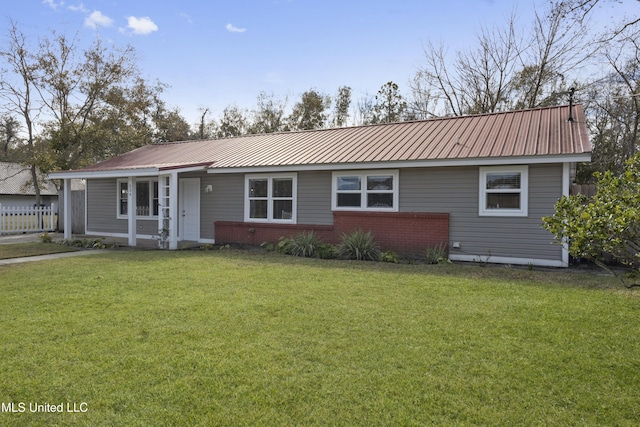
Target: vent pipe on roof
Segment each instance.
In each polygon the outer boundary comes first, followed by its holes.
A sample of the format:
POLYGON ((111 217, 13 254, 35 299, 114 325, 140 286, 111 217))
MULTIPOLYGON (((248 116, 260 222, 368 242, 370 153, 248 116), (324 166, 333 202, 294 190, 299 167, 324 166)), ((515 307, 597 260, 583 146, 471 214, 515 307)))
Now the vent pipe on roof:
POLYGON ((574 87, 573 87, 569 89, 569 116, 568 121, 570 122, 574 122, 573 113, 573 105, 575 89, 574 87))

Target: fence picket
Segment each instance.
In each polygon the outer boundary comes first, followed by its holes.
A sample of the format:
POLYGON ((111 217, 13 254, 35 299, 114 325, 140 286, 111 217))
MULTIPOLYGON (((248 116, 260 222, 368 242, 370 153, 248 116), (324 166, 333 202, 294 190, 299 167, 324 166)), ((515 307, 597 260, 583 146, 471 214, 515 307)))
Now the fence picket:
POLYGON ((56 226, 57 207, 54 203, 49 206, 32 207, 18 206, 4 206, 0 203, 0 234, 22 233, 35 232, 54 231, 56 226))

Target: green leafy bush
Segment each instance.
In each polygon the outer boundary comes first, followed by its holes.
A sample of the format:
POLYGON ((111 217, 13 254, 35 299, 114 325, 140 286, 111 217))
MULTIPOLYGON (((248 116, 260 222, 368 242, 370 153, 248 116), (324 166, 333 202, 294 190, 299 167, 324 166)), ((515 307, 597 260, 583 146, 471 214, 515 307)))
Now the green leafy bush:
POLYGON ((603 174, 596 174, 598 191, 592 199, 580 194, 561 198, 555 205, 555 212, 553 216, 543 218, 543 226, 554 235, 557 241, 562 244, 568 242, 569 253, 575 257, 587 258, 606 268, 603 262, 607 254, 640 273, 640 154, 638 154, 628 161, 623 172, 617 175, 609 171, 603 174))
POLYGON ((72 240, 64 239, 58 243, 61 245, 80 248, 97 249, 114 248, 118 246, 115 243, 109 244, 100 239, 76 239, 72 240))
POLYGON ((395 252, 391 251, 386 251, 382 253, 380 257, 380 261, 384 262, 397 263, 399 262, 399 258, 397 254, 395 252))
POLYGON ((442 263, 449 262, 448 257, 448 245, 443 242, 434 246, 428 247, 425 252, 425 259, 428 264, 437 264, 442 263))
POLYGON ((376 261, 380 259, 382 253, 371 231, 365 232, 358 230, 348 234, 343 234, 341 241, 337 248, 337 254, 342 257, 358 260, 367 260, 376 261))
POLYGON ((321 243, 314 254, 314 256, 323 259, 333 259, 337 257, 336 248, 333 244, 327 243, 321 243))
POLYGON ((53 241, 52 236, 47 232, 39 236, 40 239, 42 243, 52 243, 53 241))

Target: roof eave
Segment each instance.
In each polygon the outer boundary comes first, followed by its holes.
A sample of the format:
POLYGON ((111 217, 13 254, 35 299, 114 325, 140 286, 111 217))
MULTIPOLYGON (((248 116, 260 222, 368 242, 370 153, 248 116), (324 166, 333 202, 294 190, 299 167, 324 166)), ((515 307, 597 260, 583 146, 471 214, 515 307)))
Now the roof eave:
POLYGON ((124 169, 102 170, 96 170, 82 171, 84 170, 68 171, 54 172, 47 175, 49 179, 73 179, 96 178, 114 178, 126 176, 136 177, 141 176, 157 175, 160 168, 154 167, 152 168, 124 169))
POLYGON ((196 166, 191 165, 185 166, 176 166, 154 167, 140 168, 122 169, 100 170, 90 170, 86 171, 80 170, 55 172, 48 174, 48 179, 75 179, 108 178, 133 177, 152 176, 175 173, 181 173, 199 171, 205 170, 208 165, 212 165, 210 161, 196 166))
POLYGON ((578 154, 538 156, 495 157, 479 158, 449 159, 421 160, 376 162, 348 163, 314 164, 277 165, 234 167, 212 167, 207 169, 208 173, 218 174, 239 173, 252 173, 261 172, 266 173, 288 171, 350 170, 420 168, 431 167, 487 166, 498 165, 533 164, 591 162, 591 152, 578 154))

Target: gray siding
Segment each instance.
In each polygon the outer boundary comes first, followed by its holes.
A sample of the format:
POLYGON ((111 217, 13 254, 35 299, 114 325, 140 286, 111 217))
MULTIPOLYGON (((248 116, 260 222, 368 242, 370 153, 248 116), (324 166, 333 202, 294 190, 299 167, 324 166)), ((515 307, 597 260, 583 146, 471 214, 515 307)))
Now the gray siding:
POLYGON ((87 223, 86 227, 88 232, 123 233, 127 233, 127 224, 126 220, 117 220, 117 179, 89 179, 86 186, 87 196, 87 223))
POLYGON ((329 171, 320 171, 308 172, 307 171, 298 173, 297 212, 299 224, 308 224, 329 225, 333 224, 333 215, 331 209, 331 183, 332 173, 329 171))
MULTIPOLYGON (((401 212, 433 212, 450 214, 450 242, 461 242, 461 250, 453 250, 451 254, 560 260, 561 248, 552 243, 552 236, 541 227, 541 217, 553 214, 553 206, 561 194, 562 164, 529 166, 529 196, 527 217, 483 217, 478 215, 479 179, 479 167, 418 168, 400 170, 399 207, 401 212)), ((201 226, 200 235, 202 239, 215 239, 214 221, 244 221, 244 174, 210 174, 199 172, 179 176, 201 178, 201 226)), ((298 173, 298 224, 332 225, 333 221, 331 206, 331 171, 306 171, 298 173)), ((93 179, 87 181, 87 211, 88 215, 87 232, 127 233, 127 220, 117 218, 117 179, 93 179)), ((137 234, 157 235, 157 220, 137 220, 137 234)))
MULTIPOLYGON (((126 234, 128 231, 128 224, 126 219, 117 219, 117 179, 88 179, 86 188, 87 194, 87 221, 86 230, 90 233, 122 233, 126 234)), ((137 234, 144 235, 158 235, 158 220, 137 220, 136 223, 137 234)))
POLYGON ((452 254, 501 257, 509 257, 559 260, 561 256, 560 246, 552 243, 552 235, 541 227, 541 217, 553 214, 553 205, 561 196, 562 165, 530 165, 529 170, 529 184, 528 217, 487 217, 478 215, 479 183, 479 167, 469 167, 418 169, 405 169, 400 172, 400 210, 404 212, 442 212, 450 214, 450 242, 461 242, 461 250, 451 250, 452 254))
POLYGON ((201 199, 201 238, 207 239, 211 239, 215 238, 214 221, 244 221, 244 174, 207 174, 203 178, 201 184, 204 189, 208 185, 212 185, 212 192, 208 193, 203 193, 201 199))

